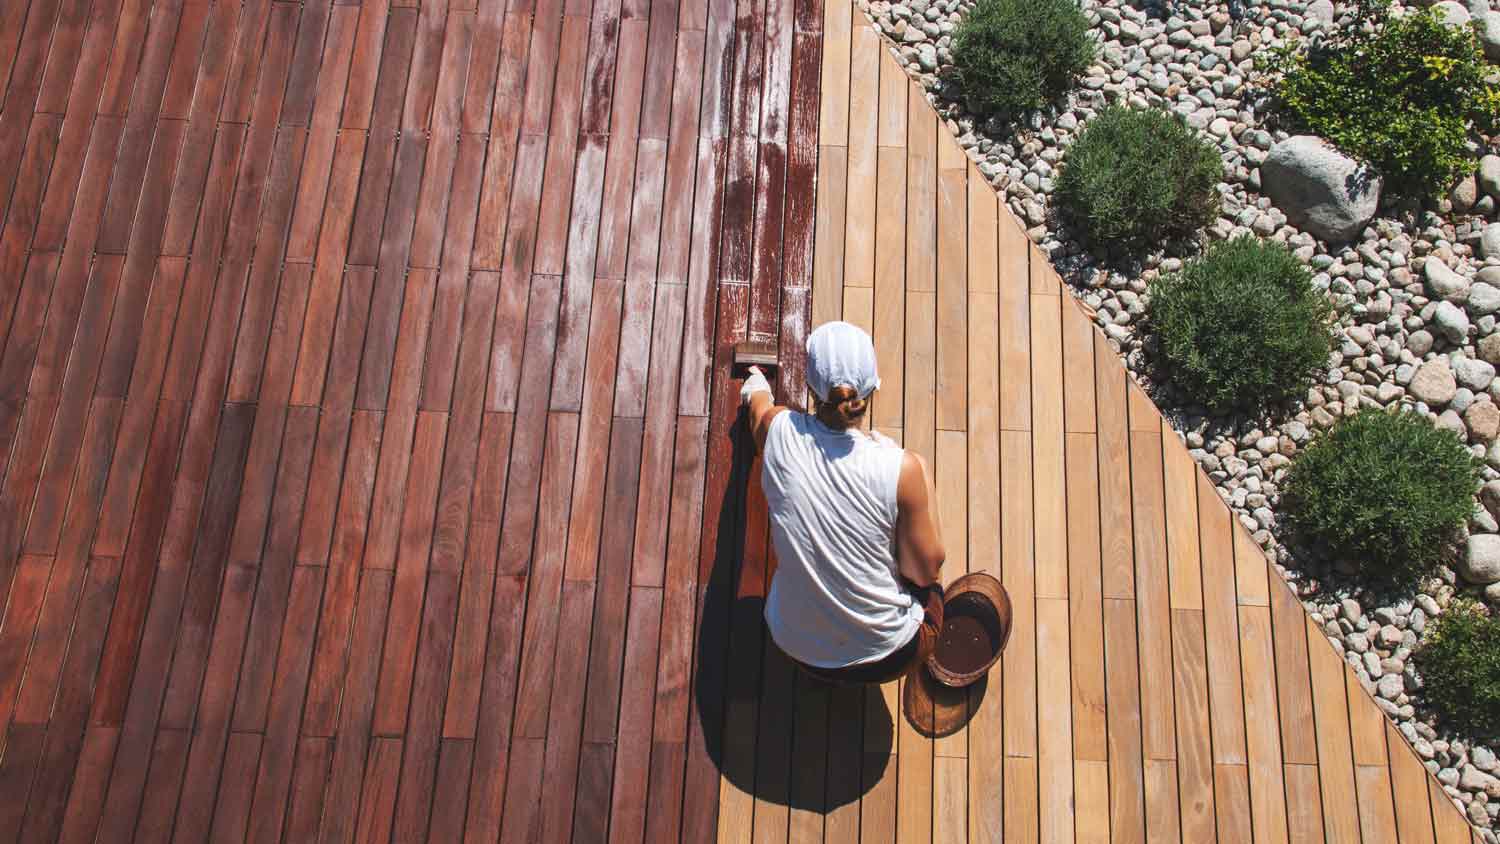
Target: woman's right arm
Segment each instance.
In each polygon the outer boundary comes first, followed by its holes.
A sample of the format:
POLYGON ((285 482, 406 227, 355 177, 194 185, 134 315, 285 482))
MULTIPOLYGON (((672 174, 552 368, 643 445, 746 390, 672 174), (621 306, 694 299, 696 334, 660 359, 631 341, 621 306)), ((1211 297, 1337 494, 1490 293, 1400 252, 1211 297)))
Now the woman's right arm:
POLYGON ((897 497, 898 510, 896 532, 898 570, 902 576, 918 587, 926 587, 938 582, 940 569, 946 557, 937 517, 934 480, 925 459, 909 450, 905 454, 898 482, 897 497))

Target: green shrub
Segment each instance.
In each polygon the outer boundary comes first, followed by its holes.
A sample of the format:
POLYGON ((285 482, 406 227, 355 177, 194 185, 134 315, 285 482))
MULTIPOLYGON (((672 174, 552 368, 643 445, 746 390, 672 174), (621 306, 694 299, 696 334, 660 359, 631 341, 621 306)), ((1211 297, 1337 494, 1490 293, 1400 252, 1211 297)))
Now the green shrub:
POLYGON ((969 110, 982 115, 997 114, 1009 118, 1039 108, 1063 95, 1095 58, 1096 44, 1089 34, 1090 25, 1075 0, 980 0, 958 25, 952 40, 953 77, 958 83, 969 110))
POLYGON ((1296 534, 1333 558, 1353 562, 1373 581, 1408 582, 1431 569, 1450 548, 1457 531, 1472 514, 1481 465, 1453 433, 1435 428, 1425 417, 1412 413, 1366 410, 1341 421, 1304 451, 1291 467, 1283 490, 1289 524, 1296 534))
POLYGON ((1089 122, 1066 153, 1056 185, 1056 197, 1063 212, 1093 240, 1104 245, 1136 246, 1188 234, 1211 221, 1219 209, 1216 186, 1223 176, 1223 165, 1216 147, 1175 117, 1160 110, 1138 110, 1111 105, 1089 122))
POLYGON ((1486 739, 1500 736, 1500 621, 1471 602, 1455 602, 1429 625, 1423 641, 1413 655, 1423 680, 1425 700, 1446 720, 1475 738, 1486 739))
POLYGON ((1485 80, 1490 71, 1473 26, 1446 26, 1431 8, 1394 17, 1378 6, 1367 14, 1368 29, 1354 26, 1321 44, 1308 47, 1287 46, 1268 54, 1261 67, 1268 72, 1274 108, 1297 130, 1320 135, 1348 154, 1367 161, 1384 176, 1386 187, 1401 195, 1438 196, 1475 165, 1466 144, 1475 130, 1493 132, 1500 124, 1500 87, 1485 80))
POLYGON ((1281 403, 1303 395, 1332 352, 1331 306, 1326 297, 1312 287, 1311 272, 1282 244, 1245 236, 1212 247, 1205 255, 1186 264, 1180 272, 1157 278, 1150 287, 1150 324, 1157 337, 1161 356, 1177 384, 1197 401, 1217 411, 1281 403))

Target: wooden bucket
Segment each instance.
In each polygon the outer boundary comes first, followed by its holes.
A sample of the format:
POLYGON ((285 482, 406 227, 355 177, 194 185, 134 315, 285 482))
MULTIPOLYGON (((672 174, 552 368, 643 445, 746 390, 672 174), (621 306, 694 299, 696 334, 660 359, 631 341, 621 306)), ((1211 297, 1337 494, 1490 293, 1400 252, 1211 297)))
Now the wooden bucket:
POLYGON ((944 600, 945 632, 948 624, 957 618, 966 617, 978 623, 969 627, 981 631, 990 652, 980 665, 945 666, 940 659, 944 652, 941 642, 927 659, 926 666, 933 678, 944 685, 955 688, 967 687, 983 677, 998 659, 1008 639, 1012 624, 1012 607, 1007 593, 999 581, 989 573, 975 572, 960 577, 947 587, 944 600))

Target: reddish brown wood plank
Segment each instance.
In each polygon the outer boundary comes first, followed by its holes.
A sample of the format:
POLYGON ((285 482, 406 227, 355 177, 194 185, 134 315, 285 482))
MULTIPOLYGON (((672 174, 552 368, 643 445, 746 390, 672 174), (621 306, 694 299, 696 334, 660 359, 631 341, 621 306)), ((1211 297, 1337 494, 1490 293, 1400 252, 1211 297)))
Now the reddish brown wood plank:
POLYGON ((448 684, 454 634, 455 616, 459 599, 457 574, 435 570, 428 578, 419 645, 411 690, 411 703, 406 722, 406 738, 401 770, 394 827, 396 840, 420 840, 425 837, 431 817, 435 779, 437 775, 446 689, 448 684))
MULTIPOLYGON (((337 841, 352 840, 357 830, 357 817, 361 804, 361 789, 366 777, 366 757, 371 745, 370 730, 382 643, 393 575, 388 571, 367 570, 362 576, 358 600, 358 613, 350 640, 348 673, 344 676, 341 699, 338 703, 338 727, 320 831, 320 840, 337 841)), ((389 742, 389 739, 376 739, 376 743, 389 742)))

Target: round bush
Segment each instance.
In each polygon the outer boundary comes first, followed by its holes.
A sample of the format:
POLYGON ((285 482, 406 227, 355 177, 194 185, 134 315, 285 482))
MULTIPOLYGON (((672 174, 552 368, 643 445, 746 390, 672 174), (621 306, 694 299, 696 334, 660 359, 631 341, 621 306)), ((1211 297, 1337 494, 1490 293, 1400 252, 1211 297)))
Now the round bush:
POLYGON ((1157 337, 1161 356, 1176 383, 1197 401, 1216 411, 1261 407, 1303 396, 1332 351, 1331 306, 1326 297, 1312 287, 1311 272, 1280 243, 1245 236, 1212 247, 1205 255, 1186 264, 1180 272, 1157 278, 1150 286, 1150 324, 1157 337))
POLYGON ((1056 185, 1056 196, 1063 211, 1092 239, 1104 245, 1135 246, 1193 232, 1213 219, 1219 206, 1216 186, 1223 176, 1223 165, 1216 147, 1171 114, 1158 110, 1138 110, 1111 105, 1089 122, 1066 153, 1056 185))
POLYGON ((1343 420, 1315 441, 1292 465, 1282 492, 1291 529, 1332 558, 1354 562, 1372 581, 1408 582, 1429 571, 1451 547, 1457 532, 1473 512, 1481 464, 1452 432, 1437 429, 1424 417, 1414 413, 1366 410, 1343 420))
POLYGON ((969 110, 981 115, 998 114, 1008 118, 1039 108, 1064 94, 1095 58, 1096 44, 1089 34, 1090 25, 1075 0, 980 0, 958 25, 952 40, 953 77, 957 80, 969 110))
POLYGON ((1293 44, 1267 53, 1260 63, 1267 71, 1275 106, 1294 128, 1322 136, 1347 153, 1367 161, 1384 176, 1386 189, 1410 195, 1439 195, 1474 166, 1475 155, 1467 147, 1475 129, 1492 133, 1500 124, 1500 86, 1490 79, 1491 70, 1473 26, 1447 26, 1438 12, 1428 8, 1391 16, 1385 3, 1367 4, 1351 25, 1309 48, 1293 44))
POLYGON ((1456 602, 1429 625, 1423 641, 1413 655, 1424 684, 1425 700, 1448 722, 1478 740, 1500 736, 1500 621, 1471 602, 1456 602))

